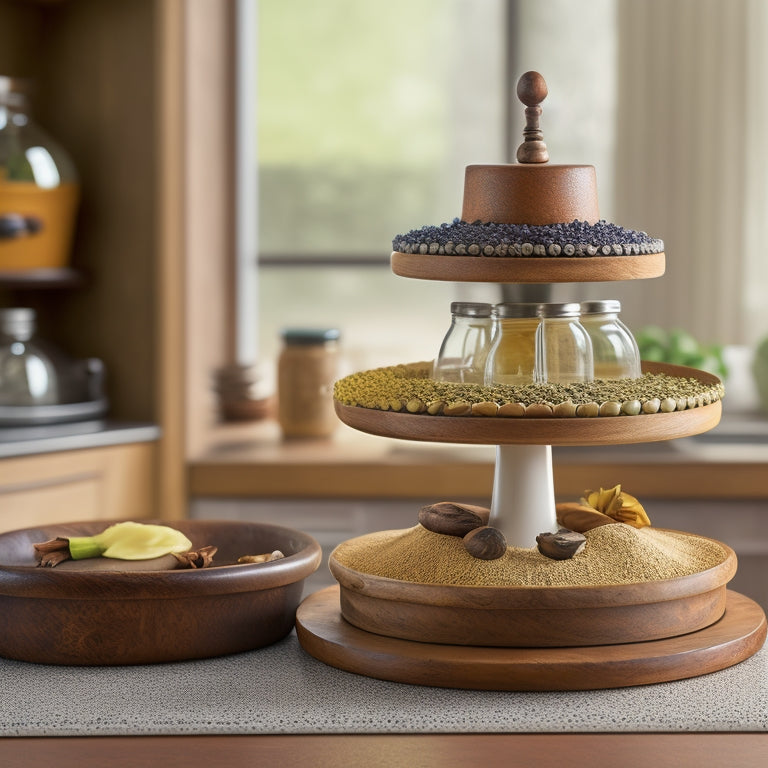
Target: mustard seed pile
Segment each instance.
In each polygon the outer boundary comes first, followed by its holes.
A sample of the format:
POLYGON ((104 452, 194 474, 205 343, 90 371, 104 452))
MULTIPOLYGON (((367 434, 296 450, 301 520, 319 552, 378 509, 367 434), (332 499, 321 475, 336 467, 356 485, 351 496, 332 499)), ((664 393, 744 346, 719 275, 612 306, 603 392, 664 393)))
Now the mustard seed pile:
POLYGON ((582 552, 567 560, 555 561, 539 553, 537 549, 508 548, 506 554, 495 560, 480 560, 467 553, 460 538, 431 532, 419 525, 408 529, 378 532, 347 541, 338 546, 333 556, 340 564, 359 572, 408 582, 460 586, 592 586, 630 584, 677 578, 704 571, 726 560, 726 551, 715 541, 686 534, 649 528, 637 529, 623 523, 602 526, 586 532, 587 544, 582 552))
POLYGON ((420 362, 379 368, 352 374, 336 382, 333 397, 342 405, 420 414, 451 416, 572 417, 637 415, 684 410, 711 404, 724 396, 723 384, 709 385, 696 379, 649 373, 635 379, 600 380, 566 385, 550 383, 519 386, 498 384, 490 386, 437 381, 431 378, 432 362, 420 362))
POLYGON ((650 237, 647 233, 627 229, 601 220, 593 224, 583 221, 545 225, 524 225, 476 222, 470 223, 456 218, 450 223, 425 227, 395 236, 392 244, 394 250, 403 253, 500 257, 574 257, 617 256, 661 253, 665 248, 662 240, 650 237))

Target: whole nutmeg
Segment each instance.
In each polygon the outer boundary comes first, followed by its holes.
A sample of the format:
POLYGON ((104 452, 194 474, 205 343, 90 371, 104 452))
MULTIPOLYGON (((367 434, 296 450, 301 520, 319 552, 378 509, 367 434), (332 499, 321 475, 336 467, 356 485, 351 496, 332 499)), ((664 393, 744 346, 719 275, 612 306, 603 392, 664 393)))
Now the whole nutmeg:
POLYGON ((550 559, 561 560, 569 559, 583 550, 586 544, 586 537, 581 533, 561 528, 555 533, 547 532, 537 535, 536 540, 539 552, 550 559))
POLYGON ((480 506, 450 502, 440 502, 420 508, 418 518, 419 523, 425 528, 433 532, 442 534, 462 537, 472 530, 481 526, 486 525, 489 519, 490 510, 480 506))
POLYGON ((463 537, 463 543, 466 550, 469 554, 476 558, 486 560, 494 560, 501 557, 506 553, 507 545, 504 535, 499 529, 489 526, 482 526, 471 531, 463 537))

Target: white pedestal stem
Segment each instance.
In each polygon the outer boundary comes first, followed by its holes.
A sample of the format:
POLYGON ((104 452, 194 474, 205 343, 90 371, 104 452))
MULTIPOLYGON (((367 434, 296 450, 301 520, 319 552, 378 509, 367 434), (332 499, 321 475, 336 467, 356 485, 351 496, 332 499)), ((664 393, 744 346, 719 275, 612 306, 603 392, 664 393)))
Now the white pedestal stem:
POLYGON ((508 546, 527 548, 536 547, 536 536, 543 532, 556 532, 558 528, 556 518, 551 445, 499 445, 497 447, 490 524, 500 529, 505 535, 508 546))

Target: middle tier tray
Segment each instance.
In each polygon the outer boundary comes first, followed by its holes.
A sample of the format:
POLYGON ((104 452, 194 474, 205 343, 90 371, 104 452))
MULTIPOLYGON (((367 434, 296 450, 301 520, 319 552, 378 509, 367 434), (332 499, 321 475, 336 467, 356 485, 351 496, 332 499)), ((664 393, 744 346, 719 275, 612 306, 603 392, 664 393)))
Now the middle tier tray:
MULTIPOLYGON (((343 405, 338 400, 334 403, 337 415, 345 424, 361 431, 380 436, 417 441, 471 444, 500 445, 511 444, 577 446, 623 444, 660 441, 689 436, 705 432, 719 424, 722 411, 721 401, 717 400, 710 404, 680 411, 629 416, 567 417, 434 416, 343 405)), ((705 386, 717 386, 721 381, 712 374, 687 367, 661 363, 643 362, 643 371, 685 378, 695 378, 705 386)))

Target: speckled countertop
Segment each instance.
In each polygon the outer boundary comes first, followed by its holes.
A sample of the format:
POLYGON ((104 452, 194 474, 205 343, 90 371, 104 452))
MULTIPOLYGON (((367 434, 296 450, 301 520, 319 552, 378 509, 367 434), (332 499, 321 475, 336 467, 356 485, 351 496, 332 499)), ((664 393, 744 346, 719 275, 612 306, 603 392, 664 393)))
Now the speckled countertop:
POLYGON ((768 648, 732 668, 688 680, 631 688, 576 692, 484 692, 423 687, 381 681, 333 669, 303 652, 293 632, 280 643, 252 652, 202 661, 135 667, 68 667, 46 666, 0 659, 0 736, 239 734, 532 732, 599 732, 768 731, 768 648))

